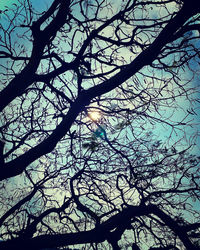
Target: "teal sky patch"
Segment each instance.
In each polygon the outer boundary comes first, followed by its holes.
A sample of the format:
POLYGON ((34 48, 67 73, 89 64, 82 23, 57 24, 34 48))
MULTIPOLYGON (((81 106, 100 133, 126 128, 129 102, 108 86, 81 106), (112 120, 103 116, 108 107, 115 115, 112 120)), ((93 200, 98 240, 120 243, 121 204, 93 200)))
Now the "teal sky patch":
POLYGON ((13 4, 19 4, 17 0, 0 0, 0 10, 3 11, 10 8, 13 4))

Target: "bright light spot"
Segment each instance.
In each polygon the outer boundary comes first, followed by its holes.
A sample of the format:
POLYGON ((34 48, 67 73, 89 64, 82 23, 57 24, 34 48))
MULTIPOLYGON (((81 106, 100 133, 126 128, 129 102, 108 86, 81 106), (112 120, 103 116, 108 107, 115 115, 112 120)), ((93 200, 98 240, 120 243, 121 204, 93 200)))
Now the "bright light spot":
POLYGON ((93 121, 97 121, 101 118, 101 114, 97 111, 91 111, 93 112, 89 112, 89 116, 93 121))

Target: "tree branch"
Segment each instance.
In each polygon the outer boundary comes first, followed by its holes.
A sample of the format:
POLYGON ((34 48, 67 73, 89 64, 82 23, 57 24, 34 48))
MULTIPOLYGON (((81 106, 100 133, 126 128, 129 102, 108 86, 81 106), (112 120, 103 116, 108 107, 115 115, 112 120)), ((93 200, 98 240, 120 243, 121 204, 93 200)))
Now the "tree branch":
MULTIPOLYGON (((50 152, 53 150, 57 143, 69 130, 71 126, 80 112, 88 105, 93 98, 97 97, 109 92, 119 86, 127 80, 146 65, 151 64, 156 58, 162 48, 170 39, 173 34, 195 13, 195 10, 187 11, 185 4, 178 14, 166 26, 151 45, 139 55, 135 59, 132 63, 125 67, 118 73, 114 76, 100 84, 89 89, 81 92, 81 93, 71 107, 61 123, 57 127, 51 135, 41 143, 28 151, 24 154, 13 160, 5 164, 3 171, 1 171, 0 176, 0 180, 21 174, 28 165, 37 159, 41 156, 50 152)), ((19 75, 19 79, 23 80, 25 82, 22 75, 19 75)), ((15 92, 12 88, 12 93, 15 92)))

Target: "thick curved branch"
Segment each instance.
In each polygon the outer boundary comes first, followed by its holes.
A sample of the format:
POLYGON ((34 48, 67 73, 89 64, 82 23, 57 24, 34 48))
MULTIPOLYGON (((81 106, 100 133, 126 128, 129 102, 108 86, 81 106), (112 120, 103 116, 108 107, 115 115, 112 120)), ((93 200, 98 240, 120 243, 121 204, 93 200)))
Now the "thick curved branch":
POLYGON ((151 64, 156 58, 159 54, 160 50, 165 46, 173 35, 189 18, 195 14, 197 10, 193 9, 188 12, 187 5, 184 5, 180 11, 166 26, 151 45, 139 55, 136 57, 132 63, 125 67, 118 73, 114 76, 100 84, 82 92, 73 104, 66 115, 63 120, 49 137, 41 143, 24 154, 13 160, 5 164, 0 174, 0 180, 14 176, 19 174, 23 172, 26 167, 41 156, 50 152, 53 150, 57 143, 69 130, 71 126, 80 112, 88 105, 93 98, 100 96, 111 91, 122 84, 124 82, 145 66, 151 64))
POLYGON ((56 213, 58 214, 64 210, 68 207, 72 199, 71 198, 64 202, 62 206, 58 208, 53 207, 53 208, 48 209, 42 213, 37 217, 35 217, 32 223, 27 226, 25 230, 23 230, 18 239, 19 240, 25 240, 33 237, 34 234, 37 230, 37 226, 40 222, 41 224, 43 219, 44 218, 51 214, 52 213, 56 213))
POLYGON ((38 249, 52 247, 66 246, 76 244, 92 243, 94 242, 98 243, 102 242, 106 240, 110 240, 113 234, 114 229, 118 232, 116 228, 122 229, 120 233, 129 227, 132 218, 147 215, 152 213, 159 217, 163 221, 164 221, 169 228, 178 236, 188 250, 195 249, 195 246, 191 242, 188 237, 186 231, 183 231, 181 226, 180 226, 168 215, 161 210, 155 205, 149 205, 147 206, 142 205, 138 206, 131 206, 125 209, 121 212, 115 215, 106 221, 102 223, 92 230, 75 233, 62 234, 52 235, 46 235, 38 236, 34 238, 30 239, 18 239, 10 241, 4 242, 0 242, 0 248, 3 250, 10 250, 19 246, 20 250, 29 249, 38 249))
POLYGON ((94 212, 89 208, 81 203, 78 196, 75 194, 74 189, 73 182, 80 176, 81 176, 84 171, 84 169, 81 170, 72 177, 70 181, 70 186, 72 197, 74 200, 77 206, 78 210, 82 212, 83 213, 87 213, 91 218, 95 220, 98 225, 100 221, 100 219, 97 214, 94 213, 96 212, 94 212))
POLYGON ((38 189, 38 187, 35 187, 32 192, 21 200, 4 214, 0 219, 0 227, 4 221, 18 209, 24 204, 29 201, 30 201, 33 196, 34 196, 38 189))
POLYGON ((33 41, 33 47, 31 57, 28 63, 22 71, 17 75, 15 77, 0 93, 0 112, 12 101, 18 96, 23 95, 24 90, 33 83, 34 79, 34 75, 39 65, 45 47, 49 42, 52 37, 54 37, 57 32, 64 24, 69 11, 69 6, 70 0, 56 0, 52 5, 49 12, 47 11, 37 22, 33 23, 32 28, 32 32, 34 40, 33 41), (48 26, 42 31, 40 29, 40 25, 53 13, 54 13, 58 5, 60 4, 58 12, 56 16, 48 26))
POLYGON ((159 217, 174 233, 178 236, 186 248, 187 250, 194 249, 195 249, 194 245, 193 245, 188 236, 186 230, 182 230, 184 229, 175 222, 171 217, 158 208, 159 207, 154 206, 153 213, 159 217))
POLYGON ((40 181, 36 184, 33 183, 31 179, 31 181, 34 186, 32 191, 26 196, 18 202, 13 206, 4 214, 0 217, 0 227, 4 221, 11 215, 16 211, 23 205, 27 202, 29 202, 37 192, 40 189, 42 189, 43 184, 52 178, 54 176, 50 175, 49 177, 44 179, 41 181, 40 181))
POLYGON ((44 248, 56 247, 60 246, 64 246, 76 244, 92 243, 94 242, 98 243, 106 240, 112 236, 112 230, 119 226, 121 229, 123 226, 127 227, 130 223, 130 218, 137 216, 145 215, 152 212, 152 206, 133 206, 123 210, 123 211, 118 214, 113 216, 109 219, 94 229, 87 231, 83 232, 63 234, 53 235, 46 235, 40 236, 30 239, 18 239, 10 241, 4 242, 0 242, 0 249, 5 250, 10 250, 19 246, 21 250, 29 249, 33 250, 44 248))

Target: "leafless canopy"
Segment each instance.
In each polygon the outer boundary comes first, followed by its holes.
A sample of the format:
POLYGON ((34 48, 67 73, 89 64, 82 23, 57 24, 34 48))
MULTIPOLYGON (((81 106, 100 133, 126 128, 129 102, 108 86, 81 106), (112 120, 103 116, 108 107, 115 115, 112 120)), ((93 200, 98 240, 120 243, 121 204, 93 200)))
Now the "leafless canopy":
POLYGON ((199 87, 198 82, 200 58, 200 6, 198 0, 54 0, 47 1, 19 0, 1 10, 0 17, 0 82, 0 169, 0 249, 70 249, 139 249, 199 249, 200 217, 198 206, 200 206, 200 157, 196 154, 194 144, 198 142, 197 115, 199 87))

